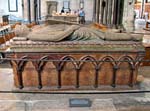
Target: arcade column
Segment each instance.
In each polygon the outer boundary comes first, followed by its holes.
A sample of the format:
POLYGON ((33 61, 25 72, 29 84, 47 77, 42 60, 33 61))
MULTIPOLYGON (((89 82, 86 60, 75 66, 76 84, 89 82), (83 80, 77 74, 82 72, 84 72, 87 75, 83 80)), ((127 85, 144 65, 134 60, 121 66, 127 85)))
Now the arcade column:
POLYGON ((110 27, 114 27, 113 26, 117 28, 122 24, 123 8, 124 0, 95 0, 94 2, 95 6, 94 4, 93 19, 95 15, 96 16, 95 18, 95 22, 103 24, 110 27), (95 7, 96 5, 96 9, 95 7))
POLYGON ((30 8, 31 18, 31 22, 35 21, 34 20, 34 0, 30 0, 30 8))
POLYGON ((127 32, 132 32, 134 29, 134 0, 125 0, 124 3, 123 19, 123 21, 122 22, 124 27, 127 32))
POLYGON ((35 22, 36 22, 39 20, 37 19, 41 17, 41 12, 40 14, 41 10, 40 6, 41 8, 40 4, 41 6, 40 1, 40 0, 23 0, 22 4, 23 12, 23 16, 24 20, 28 21, 28 23, 30 23, 34 21, 35 22))
POLYGON ((22 0, 22 4, 23 14, 23 18, 25 21, 29 21, 29 17, 27 16, 29 16, 28 3, 29 0, 22 0))

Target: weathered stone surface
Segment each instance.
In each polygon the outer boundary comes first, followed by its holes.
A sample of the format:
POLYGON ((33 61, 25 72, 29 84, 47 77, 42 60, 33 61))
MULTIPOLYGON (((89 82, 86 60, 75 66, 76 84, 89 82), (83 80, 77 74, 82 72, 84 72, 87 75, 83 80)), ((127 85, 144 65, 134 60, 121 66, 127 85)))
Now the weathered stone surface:
POLYGON ((45 111, 50 111, 48 110, 52 111, 53 109, 57 109, 58 111, 62 111, 60 110, 64 111, 63 110, 68 108, 68 104, 65 104, 68 102, 67 99, 58 99, 56 100, 48 100, 38 101, 34 104, 32 109, 34 110, 32 111, 42 111, 40 110, 45 111))
POLYGON ((139 75, 143 75, 145 78, 150 78, 150 70, 149 66, 144 66, 140 68, 139 71, 139 75), (144 73, 143 74, 143 72, 144 72, 144 73))
POLYGON ((37 101, 33 106, 32 110, 35 111, 116 111, 116 110, 113 104, 112 99, 97 99, 93 100, 92 106, 90 107, 69 107, 69 100, 67 99, 62 99, 60 100, 41 101, 37 101))
POLYGON ((95 99, 93 102, 92 109, 95 111, 116 111, 115 106, 113 104, 113 100, 111 99, 95 99))
POLYGON ((47 26, 46 28, 42 29, 37 32, 33 32, 28 35, 28 37, 30 40, 41 41, 53 41, 55 42, 60 41, 67 37, 71 35, 74 31, 75 30, 79 28, 79 26, 75 25, 70 26, 70 27, 65 30, 64 31, 65 27, 64 25, 57 25, 59 26, 55 25, 56 26, 51 25, 53 26, 47 26))
MULTIPOLYGON (((69 108, 71 109, 67 111, 97 111, 92 109, 93 108, 85 108, 82 107, 78 108, 69 108)), ((101 111, 100 109, 99 111, 101 111)))
POLYGON ((114 101, 113 102, 117 110, 122 111, 150 111, 147 109, 150 109, 150 99, 146 97, 137 97, 133 96, 135 97, 129 97, 129 96, 125 98, 120 98, 120 100, 116 98, 112 100, 114 101))
POLYGON ((7 68, 6 68, 2 70, 0 68, 0 82, 1 80, 0 84, 0 88, 4 89, 2 90, 7 90, 13 87, 13 84, 10 84, 13 82, 12 75, 12 70, 7 68))
POLYGON ((28 39, 35 41, 42 41, 53 42, 57 42, 65 40, 70 41, 79 41, 96 40, 101 41, 105 40, 112 41, 142 41, 142 39, 143 35, 133 34, 132 35, 128 33, 121 33, 109 32, 111 31, 104 32, 101 30, 95 28, 95 29, 85 26, 84 27, 77 25, 69 25, 61 24, 59 25, 49 25, 40 29, 41 30, 31 32, 28 36, 28 39))
POLYGON ((0 100, 0 111, 25 111, 25 103, 20 101, 7 100, 3 101, 5 100, 0 100))
POLYGON ((16 25, 16 26, 14 30, 14 31, 16 35, 17 36, 24 37, 28 35, 30 31, 30 27, 29 29, 26 25, 22 24, 23 25, 16 25))

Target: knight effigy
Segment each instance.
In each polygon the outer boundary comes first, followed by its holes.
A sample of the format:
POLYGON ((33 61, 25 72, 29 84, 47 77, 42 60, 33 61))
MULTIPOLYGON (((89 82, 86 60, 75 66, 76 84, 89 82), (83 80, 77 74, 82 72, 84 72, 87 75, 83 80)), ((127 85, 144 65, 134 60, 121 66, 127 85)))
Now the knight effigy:
POLYGON ((142 35, 130 33, 126 33, 118 31, 114 32, 109 30, 105 31, 95 28, 87 26, 78 25, 58 24, 54 25, 39 26, 32 29, 25 28, 20 32, 17 30, 21 30, 20 26, 16 27, 15 31, 17 36, 11 42, 10 51, 6 54, 7 58, 10 58, 13 70, 14 78, 14 83, 15 87, 20 89, 29 88, 28 90, 32 90, 34 86, 34 88, 39 88, 35 90, 57 90, 55 91, 64 90, 82 90, 89 89, 91 90, 100 89, 104 86, 111 86, 114 88, 118 86, 123 86, 134 87, 137 83, 138 69, 143 58, 145 53, 145 50, 142 44, 142 35))

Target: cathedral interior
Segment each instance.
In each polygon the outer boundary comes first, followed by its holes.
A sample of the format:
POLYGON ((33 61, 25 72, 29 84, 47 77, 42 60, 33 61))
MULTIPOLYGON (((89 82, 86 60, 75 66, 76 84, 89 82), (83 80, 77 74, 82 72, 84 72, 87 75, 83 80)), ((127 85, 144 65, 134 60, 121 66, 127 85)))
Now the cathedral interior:
POLYGON ((73 111, 150 111, 150 37, 150 0, 0 0, 0 82, 0 111, 73 111))

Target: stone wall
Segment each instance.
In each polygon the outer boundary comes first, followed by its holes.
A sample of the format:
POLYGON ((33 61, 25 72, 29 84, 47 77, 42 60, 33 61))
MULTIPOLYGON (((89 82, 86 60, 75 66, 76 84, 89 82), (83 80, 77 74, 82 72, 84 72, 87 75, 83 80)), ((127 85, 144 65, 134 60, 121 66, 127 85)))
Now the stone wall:
MULTIPOLYGON (((9 11, 8 0, 0 0, 0 15, 13 15, 20 18, 22 17, 22 7, 21 3, 22 5, 22 0, 18 0, 17 4, 18 6, 18 11, 14 12, 11 12, 9 11)), ((10 5, 11 5, 11 4, 10 3, 10 5)), ((14 7, 15 7, 15 6, 14 5, 14 7)))

